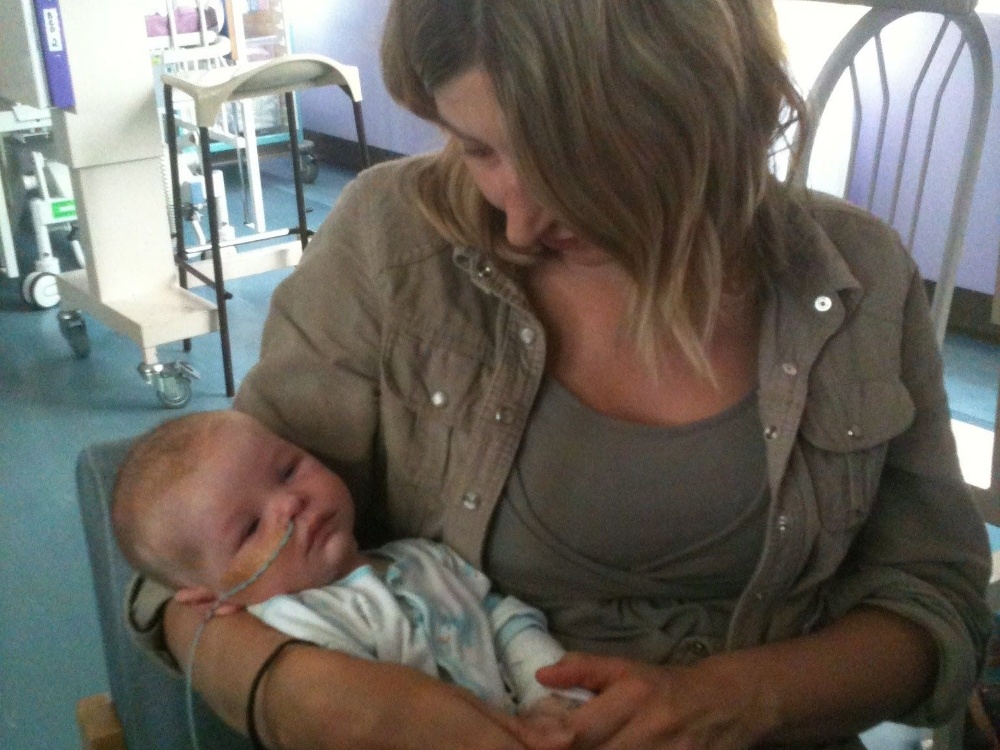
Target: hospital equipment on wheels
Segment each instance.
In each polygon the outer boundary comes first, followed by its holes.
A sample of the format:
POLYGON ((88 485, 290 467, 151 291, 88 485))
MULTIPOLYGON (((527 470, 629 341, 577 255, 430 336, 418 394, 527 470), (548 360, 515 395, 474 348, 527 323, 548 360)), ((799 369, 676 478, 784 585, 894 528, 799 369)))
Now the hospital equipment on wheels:
POLYGON ((38 255, 34 270, 26 275, 22 284, 22 297, 28 302, 40 308, 54 307, 59 301, 56 276, 60 273, 60 262, 53 252, 49 230, 53 227, 68 226, 70 232, 69 241, 80 267, 85 264, 82 248, 76 236, 77 213, 71 187, 69 169, 62 163, 46 159, 42 152, 32 150, 31 156, 33 168, 31 175, 25 177, 25 187, 39 193, 30 199, 29 207, 38 255))
MULTIPOLYGON (((0 2, 0 97, 50 111, 55 149, 71 173, 85 267, 57 274, 60 327, 80 357, 88 342, 84 316, 92 317, 133 340, 143 353, 138 373, 153 386, 163 406, 178 407, 189 401, 194 370, 184 362, 160 362, 157 347, 218 331, 228 349, 228 331, 219 318, 225 316, 223 278, 231 279, 296 265, 307 233, 300 230, 270 246, 243 248, 224 257, 211 159, 203 160, 204 196, 211 232, 210 259, 196 260, 178 252, 184 271, 178 271, 171 228, 164 185, 163 134, 143 13, 134 0, 90 0, 78 3, 62 2, 59 20, 64 68, 71 74, 72 112, 54 106, 41 57, 33 0, 0 2), (186 287, 208 282, 216 286, 216 301, 205 299, 186 287), (115 55, 107 55, 108 38, 115 40, 115 55)), ((357 68, 341 66, 351 77, 334 79, 319 74, 336 68, 290 60, 291 68, 281 67, 284 57, 266 63, 268 92, 277 95, 331 82, 349 93, 359 117, 361 96, 357 68), (292 70, 309 74, 277 80, 292 70)), ((234 392, 231 363, 225 355, 227 395, 234 392)), ((244 68, 219 75, 237 76, 248 71, 244 68)), ((181 202, 173 191, 175 219, 181 202)), ((58 9, 60 0, 45 0, 58 9)))
POLYGON ((37 308, 48 308, 57 304, 59 300, 55 277, 60 271, 60 262, 53 253, 49 230, 55 228, 69 228, 70 242, 77 261, 81 267, 84 262, 82 248, 76 236, 76 214, 68 166, 51 157, 50 138, 51 120, 47 111, 19 104, 13 104, 0 110, 0 194, 0 273, 11 279, 19 279, 21 275, 14 242, 13 226, 21 217, 23 211, 28 211, 32 224, 37 251, 34 269, 24 276, 21 286, 22 298, 37 308))
POLYGON ((292 236, 297 238, 300 254, 311 235, 307 227, 301 156, 299 149, 298 128, 293 92, 304 89, 331 86, 338 86, 352 99, 362 160, 367 166, 368 154, 361 109, 360 78, 356 67, 344 65, 319 55, 293 54, 259 63, 247 63, 225 68, 179 74, 163 74, 166 137, 170 155, 175 230, 177 245, 175 259, 180 269, 180 284, 187 287, 189 275, 213 287, 216 295, 226 392, 231 396, 235 391, 228 331, 227 300, 218 208, 214 187, 209 130, 216 121, 224 103, 278 94, 285 98, 298 219, 296 226, 253 234, 233 241, 232 245, 270 241, 292 236), (174 103, 177 93, 184 93, 193 104, 203 162, 211 243, 196 250, 210 253, 211 268, 188 261, 183 234, 177 143, 177 126, 174 103))

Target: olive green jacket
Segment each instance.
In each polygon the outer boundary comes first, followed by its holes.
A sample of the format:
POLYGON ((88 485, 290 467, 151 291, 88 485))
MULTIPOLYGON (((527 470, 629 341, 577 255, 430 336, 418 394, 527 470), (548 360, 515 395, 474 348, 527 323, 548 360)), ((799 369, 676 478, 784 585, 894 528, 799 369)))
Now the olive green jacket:
MULTIPOLYGON (((905 722, 941 723, 963 706, 980 667, 990 620, 983 598, 991 564, 983 523, 971 503, 960 473, 942 379, 942 365, 929 322, 925 292, 918 271, 894 232, 863 211, 831 198, 812 196, 807 207, 794 209, 787 225, 788 264, 767 283, 759 357, 759 401, 772 499, 762 558, 732 617, 726 645, 733 649, 803 634, 863 604, 887 608, 926 627, 938 644, 939 662, 936 690, 905 722)), ((451 247, 433 232, 404 195, 405 174, 415 160, 402 160, 367 170, 346 188, 333 212, 313 238, 299 268, 276 288, 265 327, 260 360, 241 385, 235 405, 344 472, 358 500, 360 527, 391 537, 421 536, 444 541, 475 565, 480 565, 490 519, 512 466, 546 363, 546 334, 515 281, 475 249, 451 247)), ((141 621, 149 610, 141 591, 132 614, 141 621)))

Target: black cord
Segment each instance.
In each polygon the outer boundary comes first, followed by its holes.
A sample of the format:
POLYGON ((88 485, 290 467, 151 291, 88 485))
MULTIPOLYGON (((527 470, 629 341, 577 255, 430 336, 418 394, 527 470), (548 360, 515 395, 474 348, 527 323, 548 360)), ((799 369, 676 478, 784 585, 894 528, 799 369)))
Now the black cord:
POLYGON ((291 638, 278 645, 262 663, 254 677, 249 691, 246 709, 246 724, 250 741, 255 750, 267 750, 261 740, 256 727, 255 705, 258 691, 263 678, 269 669, 286 648, 292 645, 299 644, 314 645, 307 641, 295 638, 291 638))

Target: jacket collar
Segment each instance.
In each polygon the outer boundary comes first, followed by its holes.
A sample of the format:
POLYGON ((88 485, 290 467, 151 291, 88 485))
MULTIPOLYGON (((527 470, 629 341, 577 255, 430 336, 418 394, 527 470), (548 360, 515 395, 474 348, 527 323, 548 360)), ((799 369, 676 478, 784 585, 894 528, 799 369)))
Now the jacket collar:
POLYGON ((815 216, 815 210, 832 199, 810 193, 803 202, 795 202, 790 206, 785 237, 786 263, 772 274, 773 284, 806 306, 811 307, 820 296, 839 296, 848 315, 856 309, 863 295, 863 289, 829 235, 815 216))

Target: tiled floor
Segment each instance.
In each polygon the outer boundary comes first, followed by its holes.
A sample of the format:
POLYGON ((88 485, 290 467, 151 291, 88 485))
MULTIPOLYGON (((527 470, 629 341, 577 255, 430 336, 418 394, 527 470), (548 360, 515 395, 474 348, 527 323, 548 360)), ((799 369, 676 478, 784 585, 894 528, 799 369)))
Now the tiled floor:
POLYGON ((954 428, 964 475, 970 483, 983 488, 989 488, 998 377, 1000 370, 1000 350, 996 346, 961 335, 951 335, 945 344, 946 384, 948 388, 954 428))
MULTIPOLYGON (((88 319, 92 352, 88 360, 74 360, 57 328, 54 311, 29 311, 20 300, 15 283, 5 280, 0 281, 0 564, 0 750, 70 750, 79 746, 72 710, 78 698, 107 689, 88 566, 76 504, 73 471, 76 454, 88 443, 135 434, 167 416, 152 392, 137 376, 138 349, 121 335, 88 319)), ((966 455, 989 452, 1000 350, 955 336, 946 347, 948 382, 955 415, 971 426, 961 428, 966 455)), ((234 299, 230 306, 235 372, 238 381, 256 358, 260 329, 274 284, 286 271, 233 281, 234 299)), ((196 339, 194 350, 187 358, 202 374, 189 409, 227 407, 216 337, 196 339)), ((312 227, 319 223, 349 175, 323 168, 319 181, 308 189, 312 227)), ((267 178, 267 210, 286 217, 294 212, 290 184, 285 178, 267 178)), ((865 737, 873 749, 893 750, 910 745, 918 734, 885 726, 865 737)), ((160 348, 161 360, 182 357, 179 345, 160 348)), ((241 215, 237 196, 229 204, 234 217, 241 215)), ((969 458, 970 472, 982 471, 975 459, 969 458)))

